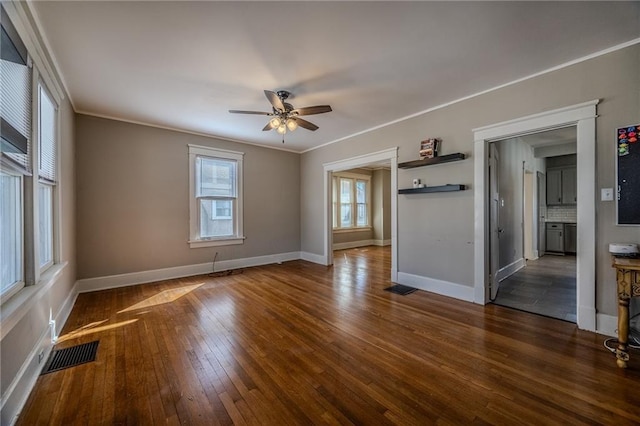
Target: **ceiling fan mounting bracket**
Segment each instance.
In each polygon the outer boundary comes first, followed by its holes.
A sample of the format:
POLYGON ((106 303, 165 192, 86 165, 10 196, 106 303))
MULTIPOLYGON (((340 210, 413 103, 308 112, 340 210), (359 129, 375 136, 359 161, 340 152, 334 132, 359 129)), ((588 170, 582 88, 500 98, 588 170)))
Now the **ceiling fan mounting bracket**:
POLYGON ((291 93, 285 90, 281 90, 276 92, 279 98, 283 101, 287 99, 291 94, 291 93))

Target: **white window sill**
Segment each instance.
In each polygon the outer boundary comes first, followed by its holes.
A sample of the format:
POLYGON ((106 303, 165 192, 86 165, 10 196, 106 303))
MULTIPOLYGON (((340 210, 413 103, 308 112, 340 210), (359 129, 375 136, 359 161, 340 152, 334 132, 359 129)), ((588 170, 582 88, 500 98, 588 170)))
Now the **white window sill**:
POLYGON ((3 303, 1 307, 0 320, 0 341, 11 331, 38 300, 42 298, 61 276, 63 271, 68 266, 68 261, 53 265, 47 271, 41 275, 39 282, 34 285, 24 287, 18 292, 3 303))
POLYGON ((231 245, 236 245, 243 244, 246 237, 236 237, 225 239, 213 239, 191 240, 188 241, 190 248, 196 248, 209 247, 231 245))
POLYGON ((333 229, 333 233, 345 233, 358 232, 371 231, 373 227, 368 226, 367 227, 349 228, 335 228, 333 229))

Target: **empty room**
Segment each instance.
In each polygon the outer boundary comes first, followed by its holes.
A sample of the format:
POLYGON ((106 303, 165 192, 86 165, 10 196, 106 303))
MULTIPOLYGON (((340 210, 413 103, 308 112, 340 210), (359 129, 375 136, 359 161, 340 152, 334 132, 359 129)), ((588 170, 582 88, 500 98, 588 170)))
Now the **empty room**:
POLYGON ((640 420, 640 252, 640 2, 226 1, 1 1, 0 302, 0 425, 280 424, 639 424, 640 420))

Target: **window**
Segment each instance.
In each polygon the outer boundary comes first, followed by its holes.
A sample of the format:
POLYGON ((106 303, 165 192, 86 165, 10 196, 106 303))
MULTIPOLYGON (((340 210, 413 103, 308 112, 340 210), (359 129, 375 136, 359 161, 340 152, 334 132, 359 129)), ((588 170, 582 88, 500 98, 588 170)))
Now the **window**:
POLYGON ((39 129, 38 136, 39 142, 38 203, 39 215, 38 213, 39 265, 43 271, 53 264, 54 258, 54 218, 53 194, 56 182, 56 107, 44 87, 40 84, 38 88, 39 96, 39 129))
POLYGON ((242 227, 242 169, 243 153, 190 145, 189 150, 190 176, 190 246, 193 248, 219 245, 242 244, 244 239, 242 227))
POLYGON ((347 173, 333 173, 333 229, 370 228, 370 177, 365 175, 359 175, 347 173))
POLYGON ((25 177, 31 176, 31 150, 29 144, 31 132, 31 70, 28 66, 28 58, 26 49, 2 7, 0 14, 1 23, 0 76, 0 84, 2 91, 0 106, 0 243, 0 297, 3 301, 21 289, 25 283, 25 249, 24 230, 25 204, 24 200, 25 188, 25 177))
POLYGON ((32 62, 26 48, 9 19, 4 6, 0 6, 1 39, 0 60, 0 85, 2 89, 0 116, 1 126, 0 137, 0 299, 3 303, 25 286, 35 285, 42 281, 45 271, 56 262, 56 192, 57 120, 57 103, 40 80, 46 78, 32 62))

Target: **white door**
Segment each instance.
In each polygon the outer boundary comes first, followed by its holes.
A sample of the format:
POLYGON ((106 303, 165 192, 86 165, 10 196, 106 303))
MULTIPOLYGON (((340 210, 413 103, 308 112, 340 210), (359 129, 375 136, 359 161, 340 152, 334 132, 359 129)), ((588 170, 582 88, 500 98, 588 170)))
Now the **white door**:
POLYGON ((538 172, 537 173, 538 206, 538 243, 537 245, 538 251, 539 258, 545 254, 546 246, 546 177, 544 173, 538 172))
POLYGON ((490 217, 490 298, 493 301, 497 295, 499 284, 497 277, 499 266, 499 239, 500 235, 499 220, 500 198, 498 180, 498 168, 499 160, 497 148, 495 143, 489 144, 489 159, 490 217))

